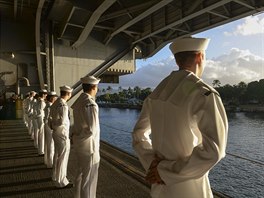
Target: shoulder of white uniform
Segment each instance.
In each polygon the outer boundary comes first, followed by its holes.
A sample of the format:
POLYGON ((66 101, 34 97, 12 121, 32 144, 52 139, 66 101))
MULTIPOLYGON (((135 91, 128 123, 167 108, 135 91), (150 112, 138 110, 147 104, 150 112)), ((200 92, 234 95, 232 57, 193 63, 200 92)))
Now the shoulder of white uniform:
POLYGON ((164 89, 168 83, 172 76, 172 72, 171 74, 162 80, 158 85, 152 92, 148 97, 149 98, 153 98, 151 99, 158 98, 161 93, 164 89))
POLYGON ((211 94, 215 94, 220 97, 220 95, 214 88, 207 84, 202 81, 199 81, 198 84, 201 90, 203 95, 205 96, 209 96, 211 94))
POLYGON ((96 106, 97 105, 95 101, 93 100, 95 99, 89 98, 86 100, 86 107, 96 106))
POLYGON ((65 104, 67 103, 64 103, 61 99, 57 99, 59 100, 56 100, 54 104, 51 106, 54 108, 60 108, 68 105, 65 104))
POLYGON ((59 102, 59 106, 62 107, 62 106, 66 106, 66 105, 61 99, 59 102))
POLYGON ((195 75, 193 74, 190 74, 188 77, 188 81, 190 82, 186 84, 195 84, 195 86, 193 86, 189 85, 188 87, 192 88, 194 87, 199 89, 201 94, 205 96, 208 96, 213 93, 214 94, 218 95, 216 96, 220 96, 220 95, 214 88, 207 84, 201 79, 195 75))

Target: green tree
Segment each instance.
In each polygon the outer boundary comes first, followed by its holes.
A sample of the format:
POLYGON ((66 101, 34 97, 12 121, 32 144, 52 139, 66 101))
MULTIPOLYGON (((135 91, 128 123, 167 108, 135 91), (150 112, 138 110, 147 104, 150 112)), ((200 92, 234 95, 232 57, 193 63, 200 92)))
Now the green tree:
POLYGON ((114 103, 119 103, 120 101, 120 99, 119 94, 115 93, 113 94, 111 94, 111 102, 114 103))
POLYGON ((141 92, 141 88, 137 86, 135 86, 134 89, 134 96, 138 99, 139 99, 141 92))
POLYGON ((260 89, 259 94, 259 102, 262 104, 264 104, 264 79, 260 79, 262 80, 259 80, 259 91, 260 89))
POLYGON ((249 83, 246 91, 246 95, 248 99, 248 103, 250 101, 258 100, 258 91, 259 93, 258 81, 254 81, 249 83))
POLYGON ((235 85, 233 86, 235 90, 234 91, 237 98, 240 104, 246 103, 247 99, 246 100, 246 95, 245 95, 247 88, 247 84, 245 82, 241 81, 238 85, 235 85))
POLYGON ((221 83, 220 81, 216 79, 217 80, 213 80, 213 84, 212 82, 213 87, 220 87, 221 83))
POLYGON ((217 87, 216 89, 219 93, 223 101, 227 103, 233 102, 234 93, 233 90, 233 86, 229 85, 231 84, 227 84, 221 87, 217 87))
POLYGON ((128 100, 130 98, 132 98, 134 97, 134 93, 132 88, 130 86, 127 91, 128 91, 127 96, 128 100))
POLYGON ((105 93, 107 94, 103 95, 104 97, 103 98, 105 102, 110 102, 111 100, 110 94, 109 93, 105 93))
POLYGON ((149 94, 151 94, 152 91, 151 88, 145 88, 147 89, 143 89, 141 92, 140 98, 143 102, 149 94))
POLYGON ((123 89, 122 92, 119 93, 125 98, 128 98, 128 90, 127 89, 123 89))
POLYGON ((112 90, 112 87, 110 86, 108 86, 106 90, 108 91, 109 94, 112 90))

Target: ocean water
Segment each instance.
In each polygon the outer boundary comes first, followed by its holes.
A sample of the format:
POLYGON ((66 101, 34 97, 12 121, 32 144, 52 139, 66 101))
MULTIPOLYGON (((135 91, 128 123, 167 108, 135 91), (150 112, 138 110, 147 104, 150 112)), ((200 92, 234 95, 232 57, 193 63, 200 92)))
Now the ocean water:
MULTIPOLYGON (((228 114, 229 126, 227 153, 226 157, 211 170, 209 176, 212 188, 231 197, 238 198, 264 198, 264 166, 254 162, 255 161, 264 164, 264 113, 244 113, 241 112, 237 113, 232 113, 228 114), (240 158, 234 156, 236 156, 242 157, 240 158)), ((131 137, 131 133, 141 111, 130 109, 104 108, 100 108, 101 139, 106 141, 115 146, 132 154, 135 154, 131 145, 132 138, 131 137)))

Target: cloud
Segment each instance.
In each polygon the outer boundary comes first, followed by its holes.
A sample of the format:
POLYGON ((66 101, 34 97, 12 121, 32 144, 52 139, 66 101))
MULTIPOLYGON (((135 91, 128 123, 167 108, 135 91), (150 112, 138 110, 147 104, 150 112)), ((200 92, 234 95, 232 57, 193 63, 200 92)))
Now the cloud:
POLYGON ((252 35, 260 34, 264 34, 264 17, 256 16, 250 16, 245 18, 243 23, 237 26, 235 30, 232 32, 224 32, 224 35, 229 36, 235 35, 233 36, 241 35, 245 36, 252 35))
POLYGON ((150 88, 156 87, 161 80, 167 76, 173 71, 171 70, 177 70, 178 67, 177 67, 173 56, 171 56, 166 59, 160 60, 159 62, 147 64, 148 65, 143 66, 134 73, 134 74, 122 76, 120 78, 120 85, 123 87, 132 87, 136 86, 143 87, 152 87, 150 88))
MULTIPOLYGON (((219 80, 222 85, 229 84, 233 85, 243 81, 247 83, 255 80, 264 79, 264 59, 251 53, 250 51, 246 50, 241 50, 237 48, 232 48, 228 53, 207 61, 203 76, 202 77, 206 83, 211 85, 214 80, 219 80)), ((132 87, 136 86, 143 87, 150 87, 152 88, 157 86, 159 82, 173 71, 178 69, 178 68, 173 57, 169 57, 166 59, 164 59, 156 63, 147 64, 139 69, 133 74, 120 77, 120 84, 117 86, 128 87, 132 87)))
POLYGON ((264 79, 264 59, 251 53, 250 51, 246 50, 241 50, 237 48, 232 48, 229 53, 207 61, 207 65, 205 69, 203 77, 209 84, 213 82, 213 80, 217 79, 224 84, 237 84, 242 81, 247 83, 255 80, 264 79))

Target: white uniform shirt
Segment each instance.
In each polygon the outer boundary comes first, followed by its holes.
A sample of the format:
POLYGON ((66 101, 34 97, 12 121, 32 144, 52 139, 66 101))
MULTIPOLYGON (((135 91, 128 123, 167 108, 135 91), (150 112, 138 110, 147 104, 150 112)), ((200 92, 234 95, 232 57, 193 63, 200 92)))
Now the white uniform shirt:
POLYGON ((37 105, 38 107, 37 103, 37 99, 34 98, 31 103, 32 107, 31 105, 32 111, 33 120, 34 119, 36 119, 38 115, 37 110, 38 109, 37 105))
POLYGON ((228 126, 226 114, 221 100, 216 90, 207 85, 199 78, 191 72, 181 70, 176 72, 172 72, 168 77, 164 79, 145 101, 138 121, 134 129, 133 136, 133 146, 141 162, 147 171, 156 153, 162 160, 158 166, 158 171, 165 185, 154 184, 151 191, 152 197, 163 198, 171 198, 175 197, 188 198, 192 197, 199 198, 205 198, 212 197, 208 176, 208 172, 219 160, 225 156, 225 151, 227 139, 227 132, 228 126))
POLYGON ((36 116, 37 118, 41 117, 43 121, 45 115, 44 113, 44 109, 46 105, 45 101, 43 100, 45 99, 39 98, 36 102, 36 107, 35 105, 36 109, 36 116))
POLYGON ((87 154, 91 154, 95 152, 99 152, 100 137, 99 116, 98 118, 99 113, 99 109, 98 106, 94 100, 94 98, 88 94, 84 93, 82 93, 72 106, 74 119, 73 135, 74 145, 76 142, 76 149, 81 150, 87 154))
POLYGON ((27 111, 28 116, 32 119, 33 119, 33 113, 34 101, 35 101, 34 97, 30 97, 32 98, 28 98, 28 103, 26 113, 27 111))
POLYGON ((24 109, 24 111, 27 115, 29 113, 30 103, 31 99, 29 97, 27 98, 23 101, 24 109))
POLYGON ((51 107, 50 112, 51 126, 54 131, 55 134, 60 137, 64 139, 68 139, 69 138, 69 134, 70 122, 69 117, 68 106, 66 102, 63 98, 58 98, 53 104, 51 107))
POLYGON ((44 123, 47 124, 50 116, 50 110, 52 103, 50 102, 46 102, 46 105, 44 109, 44 115, 45 113, 44 119, 44 123))

